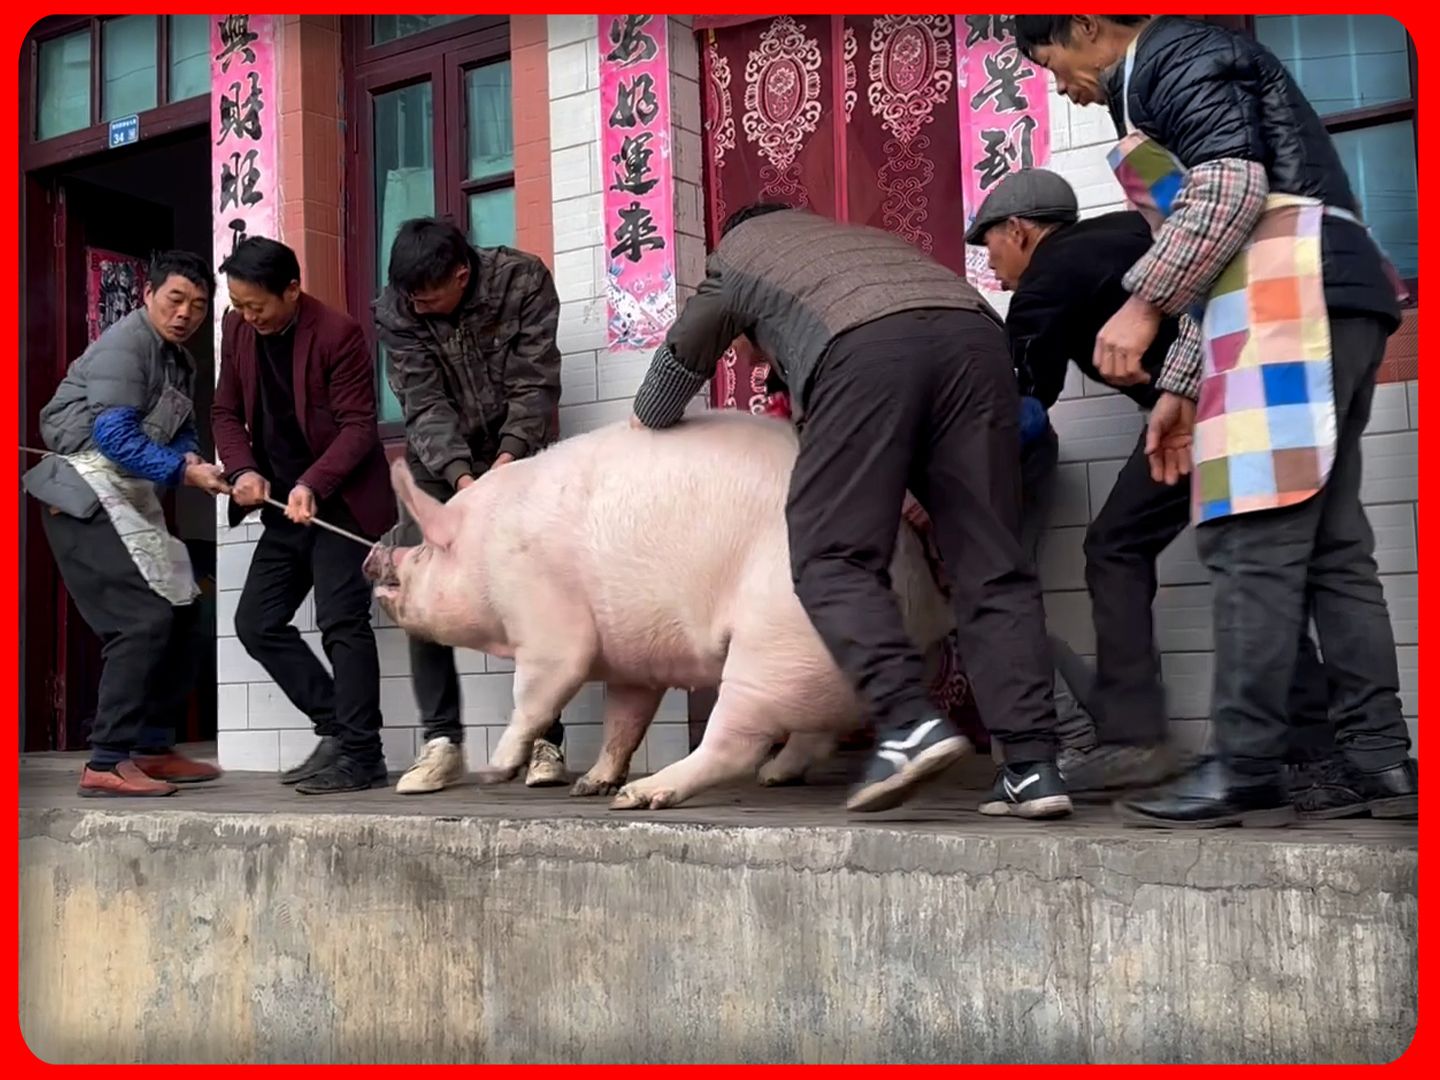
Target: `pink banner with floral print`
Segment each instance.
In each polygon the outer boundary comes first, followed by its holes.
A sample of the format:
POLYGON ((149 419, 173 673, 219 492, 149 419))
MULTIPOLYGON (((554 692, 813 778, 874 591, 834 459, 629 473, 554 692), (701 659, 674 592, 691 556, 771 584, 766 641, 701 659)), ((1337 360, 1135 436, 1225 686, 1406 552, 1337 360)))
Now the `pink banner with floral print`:
POLYGON ((611 349, 650 349, 661 344, 676 315, 676 267, 667 19, 664 15, 600 15, 599 31, 602 174, 604 178, 603 214, 607 287, 608 342, 611 349))
MULTIPOLYGON (((961 57, 959 122, 964 201, 967 228, 987 195, 1006 175, 1019 169, 1048 165, 1050 148, 1049 79, 1045 69, 1027 59, 1015 44, 1012 15, 965 15, 958 18, 956 28, 958 50, 961 57)), ((981 289, 1000 291, 1000 284, 988 267, 988 258, 984 248, 969 247, 966 252, 966 275, 981 289)))

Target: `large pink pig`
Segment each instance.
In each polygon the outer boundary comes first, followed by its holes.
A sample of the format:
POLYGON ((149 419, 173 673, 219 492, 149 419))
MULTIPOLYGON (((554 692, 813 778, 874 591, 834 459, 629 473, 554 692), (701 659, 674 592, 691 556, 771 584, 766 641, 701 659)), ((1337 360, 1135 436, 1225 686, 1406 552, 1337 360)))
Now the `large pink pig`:
MULTIPOLYGON (((715 412, 659 432, 617 424, 562 441, 533 458, 491 471, 445 505, 418 490, 402 460, 392 469, 397 495, 422 529, 424 543, 414 548, 376 549, 366 564, 381 605, 406 632, 451 645, 515 660, 513 715, 491 758, 492 771, 509 778, 526 762, 533 741, 587 681, 603 681, 607 688, 602 751, 594 767, 575 784, 574 794, 609 793, 627 777, 629 764, 667 688, 719 687, 703 743, 687 758, 619 790, 612 808, 675 806, 706 787, 755 772, 774 743, 796 735, 761 775, 769 783, 791 778, 862 720, 860 703, 824 647, 793 592, 783 505, 798 446, 791 426, 746 414, 715 412)), ((915 533, 902 526, 891 574, 911 636, 923 650, 953 627, 953 615, 934 584, 915 533)))

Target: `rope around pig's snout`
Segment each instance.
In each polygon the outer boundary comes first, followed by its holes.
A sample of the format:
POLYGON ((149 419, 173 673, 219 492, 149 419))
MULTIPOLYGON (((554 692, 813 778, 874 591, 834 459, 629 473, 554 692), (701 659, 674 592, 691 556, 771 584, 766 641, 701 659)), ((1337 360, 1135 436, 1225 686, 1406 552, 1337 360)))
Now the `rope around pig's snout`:
MULTIPOLYGON (((312 516, 310 523, 315 526, 324 529, 369 549, 376 547, 375 543, 349 531, 312 516)), ((18 448, 21 452, 41 457, 53 456, 53 451, 39 449, 22 445, 18 448)), ((263 501, 267 504, 284 512, 288 509, 286 504, 267 496, 263 501)), ((393 568, 393 558, 390 562, 393 568)))
POLYGON ((379 557, 380 561, 378 568, 379 572, 375 579, 375 587, 398 587, 400 583, 394 557, 396 545, 388 543, 379 543, 374 546, 371 558, 379 557))

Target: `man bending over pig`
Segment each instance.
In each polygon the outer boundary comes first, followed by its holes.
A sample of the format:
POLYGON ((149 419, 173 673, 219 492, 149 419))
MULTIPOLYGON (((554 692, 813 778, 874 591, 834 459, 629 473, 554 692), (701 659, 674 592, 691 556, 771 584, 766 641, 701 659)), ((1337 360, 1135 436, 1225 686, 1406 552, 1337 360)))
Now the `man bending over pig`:
POLYGON ((1040 587, 1020 544, 1019 398, 1001 320, 970 284, 896 236, 776 205, 756 205, 731 216, 709 261, 707 277, 671 329, 635 399, 633 424, 659 429, 675 424, 731 342, 744 333, 774 359, 791 391, 800 442, 786 508, 792 575, 798 597, 822 640, 869 706, 877 727, 876 749, 846 804, 851 811, 877 811, 898 805, 970 749, 970 744, 926 694, 922 657, 906 633, 887 574, 907 484, 931 514, 942 555, 951 574, 958 629, 981 714, 1004 749, 1005 763, 981 812, 1034 818, 1064 815, 1072 807, 1056 765, 1055 714, 1040 587))
MULTIPOLYGON (((403 410, 407 434, 406 461, 420 489, 444 502, 487 470, 533 454, 555 438, 561 359, 555 338, 560 306, 550 273, 537 257, 505 247, 475 249, 456 226, 430 218, 403 222, 391 247, 387 286, 373 307, 379 337, 387 351, 387 380, 403 410)), ((438 792, 464 775, 459 685, 452 648, 411 637, 409 642, 412 678, 427 742, 417 760, 396 785, 398 793, 438 792)), ((564 784, 563 729, 558 716, 545 737, 534 742, 526 782, 530 787, 564 784)), ((422 539, 413 519, 404 518, 398 542, 415 545, 422 539)))

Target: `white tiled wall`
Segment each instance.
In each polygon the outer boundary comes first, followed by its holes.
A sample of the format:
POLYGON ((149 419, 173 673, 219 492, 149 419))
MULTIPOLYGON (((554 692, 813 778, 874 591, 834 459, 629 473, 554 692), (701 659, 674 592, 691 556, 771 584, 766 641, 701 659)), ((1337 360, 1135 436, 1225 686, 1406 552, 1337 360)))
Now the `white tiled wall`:
MULTIPOLYGON (((1122 395, 1083 379, 1072 365, 1062 397, 1050 414, 1061 441, 1055 510, 1042 549, 1040 565, 1050 626, 1079 652, 1093 659, 1094 634, 1084 582, 1083 527, 1100 509, 1143 424, 1141 412, 1122 395)), ((1418 457, 1418 384, 1388 383, 1377 388, 1371 422, 1363 441, 1364 479, 1362 494, 1376 537, 1376 552, 1398 648, 1404 709, 1414 735, 1418 713, 1417 668, 1418 635, 1416 517, 1418 457)), ((1154 608, 1171 713, 1179 736, 1193 746, 1206 738, 1212 668, 1210 590, 1195 554, 1193 530, 1186 530, 1160 559, 1160 587, 1154 608)), ((1052 169, 1065 175, 1076 188, 1083 216, 1124 208, 1120 190, 1106 167, 1105 154, 1114 136, 1106 111, 1096 107, 1080 109, 1051 94, 1052 169)), ((1004 311, 1005 296, 991 298, 1004 311)))
MULTIPOLYGON (((649 360, 649 353, 610 352, 606 347, 605 250, 601 219, 604 179, 600 150, 598 21, 595 16, 549 16, 549 81, 556 288, 562 303, 557 342, 562 352, 561 432, 568 437, 625 418, 649 360)), ((261 525, 249 523, 228 531, 223 498, 219 512, 219 752, 221 765, 232 770, 273 770, 299 763, 315 743, 307 719, 293 707, 234 637, 234 612, 261 525)), ((688 17, 668 17, 671 58, 672 137, 676 175, 676 248, 681 301, 693 291, 703 275, 699 61, 688 17)), ((458 656, 467 747, 471 766, 481 765, 506 722, 512 705, 513 664, 462 651, 458 656)), ((416 753, 420 739, 404 634, 388 624, 377 607, 374 620, 381 665, 385 752, 391 769, 404 768, 416 753)), ((633 761, 632 772, 650 771, 682 758, 688 752, 687 697, 680 691, 666 695, 651 731, 633 761)), ((565 711, 567 758, 572 769, 587 769, 599 753, 604 687, 587 685, 565 711)), ((324 659, 309 598, 295 619, 308 644, 324 659)))

